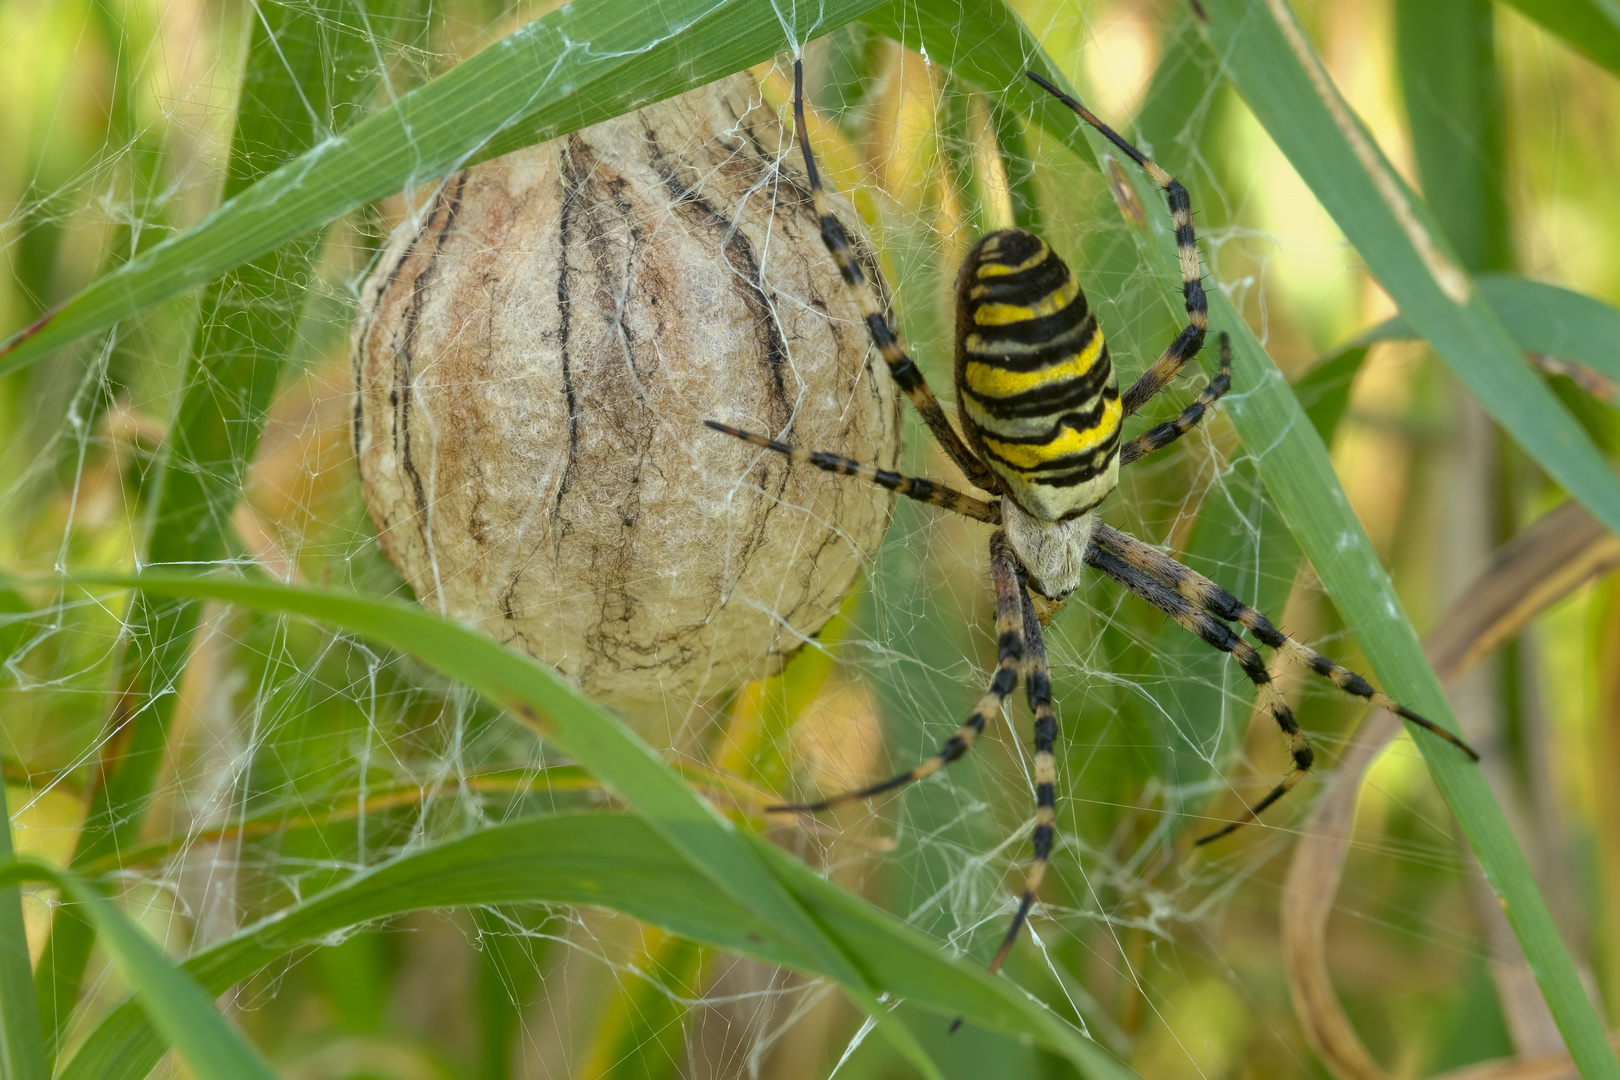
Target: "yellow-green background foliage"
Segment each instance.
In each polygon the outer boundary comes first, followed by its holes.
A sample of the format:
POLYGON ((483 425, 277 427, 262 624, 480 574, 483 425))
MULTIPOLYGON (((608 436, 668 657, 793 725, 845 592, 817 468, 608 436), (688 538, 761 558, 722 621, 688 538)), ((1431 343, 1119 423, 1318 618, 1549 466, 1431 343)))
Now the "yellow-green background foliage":
MULTIPOLYGON (((1086 588, 1049 631, 1062 725, 1059 849, 1042 907, 1004 974, 1143 1077, 1430 1076, 1489 1060, 1560 1052, 1559 1035, 1463 831, 1495 874, 1510 828, 1602 1023, 1620 1026, 1620 616, 1614 539, 1569 500, 1614 524, 1620 274, 1620 12, 1610 0, 1301 0, 1291 9, 1325 71, 1399 177, 1424 196, 1446 261, 1487 283, 1535 396, 1460 348, 1400 328, 1360 339, 1400 313, 1433 338, 1444 303, 1390 284, 1373 246, 1406 243, 1298 167, 1288 148, 1343 136, 1328 123, 1303 133, 1249 63, 1242 20, 1272 20, 1279 3, 1209 3, 1207 26, 1180 0, 1023 0, 1010 5, 1080 96, 1189 184, 1219 330, 1240 316, 1306 407, 1357 518, 1420 636, 1482 645, 1450 697, 1507 823, 1446 802, 1404 734, 1346 792, 1354 813, 1341 885, 1285 951, 1281 908, 1308 904, 1315 878, 1284 887, 1291 862, 1327 835, 1309 813, 1368 711, 1278 663, 1323 768, 1265 820, 1206 850, 1189 841, 1276 781, 1287 757, 1237 669, 1104 581, 1086 588), (1562 316, 1512 275, 1596 299, 1553 346, 1523 329, 1562 316), (1297 994, 1316 943, 1343 1008, 1297 994), (1531 448, 1549 413, 1580 437, 1531 448)), ((0 377, 0 571, 32 577, 0 592, 0 744, 16 848, 91 876, 176 959, 216 944, 369 868, 491 828, 563 815, 644 805, 456 681, 438 657, 267 608, 66 584, 52 575, 252 564, 285 583, 397 598, 405 590, 377 549, 351 456, 348 326, 368 260, 448 154, 354 196, 327 176, 307 231, 268 252, 229 218, 207 251, 157 265, 137 299, 65 309, 78 328, 0 377)), ((0 331, 19 331, 118 267, 135 267, 280 164, 375 116, 535 18, 576 18, 545 4, 329 0, 9 0, 0 6, 0 331)), ((474 904, 404 885, 391 918, 322 922, 318 943, 286 941, 216 986, 228 1015, 280 1074, 303 1077, 902 1077, 919 1068, 834 985, 656 927, 568 893, 500 894, 497 857, 474 904)), ((986 962, 1006 924, 1033 807, 1023 707, 942 779, 807 823, 766 822, 763 804, 886 776, 955 730, 995 659, 982 527, 906 505, 843 615, 777 679, 632 719, 727 814, 977 965, 986 962)), ((950 385, 951 275, 976 234, 998 224, 1036 224, 1075 267, 1130 378, 1175 334, 1180 303, 1150 251, 1163 202, 1141 202, 1152 228, 1133 230, 1104 179, 1093 160, 1018 109, 1017 75, 989 82, 936 47, 904 47, 878 30, 930 25, 964 57, 991 56, 998 3, 886 6, 805 46, 817 152, 872 225, 902 330, 937 388, 950 385)), ((1393 606, 1377 625, 1340 592, 1323 561, 1364 541, 1300 507, 1302 482, 1243 421, 1242 404, 1275 392, 1250 338, 1226 412, 1127 476, 1104 516, 1183 557, 1327 652, 1411 695, 1375 645, 1414 658, 1393 606)), ((97 1027, 136 981, 52 888, 28 887, 25 926, 52 1052, 113 1045, 97 1027)), ((1077 1059, 932 1012, 906 1005, 893 1015, 949 1077, 1075 1076, 1077 1059)), ((660 96, 684 88, 718 31, 695 19, 636 77, 660 96)), ((907 465, 939 478, 953 473, 909 418, 907 465)), ((772 104, 788 101, 791 51, 754 68, 772 104)), ((762 60, 785 24, 763 3, 743 6, 762 60)), ((1544 922, 1517 930, 1545 973, 1558 949, 1544 922)), ((1548 992, 1561 1023, 1591 1016, 1568 980, 1548 992)), ((1151 409, 1163 420, 1204 381, 1193 372, 1151 409)), ((471 105, 499 89, 456 90, 471 105)))

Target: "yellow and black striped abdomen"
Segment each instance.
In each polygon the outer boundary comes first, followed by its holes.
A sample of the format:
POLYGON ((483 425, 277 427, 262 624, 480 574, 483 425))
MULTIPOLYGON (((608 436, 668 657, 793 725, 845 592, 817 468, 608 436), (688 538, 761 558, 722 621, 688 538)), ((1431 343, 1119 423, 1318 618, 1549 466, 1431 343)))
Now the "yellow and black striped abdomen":
POLYGON ((1069 267, 1040 238, 1020 230, 1008 230, 986 235, 970 253, 957 280, 956 380, 960 412, 970 442, 1022 509, 1044 521, 1066 520, 1091 510, 1117 485, 1122 414, 1117 381, 1101 331, 1069 267))

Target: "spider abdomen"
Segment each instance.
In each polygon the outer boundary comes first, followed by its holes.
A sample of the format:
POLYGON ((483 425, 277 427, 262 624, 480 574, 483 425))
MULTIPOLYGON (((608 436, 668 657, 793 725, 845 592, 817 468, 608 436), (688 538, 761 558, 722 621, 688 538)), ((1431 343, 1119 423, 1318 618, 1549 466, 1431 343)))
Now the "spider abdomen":
POLYGON ((969 254, 957 282, 956 382, 961 418, 971 446, 1003 483, 1013 501, 1035 518, 1050 521, 1068 520, 1092 509, 1117 485, 1122 414, 1117 381, 1100 327, 1069 267, 1042 239, 1021 230, 1005 230, 984 236, 969 254))

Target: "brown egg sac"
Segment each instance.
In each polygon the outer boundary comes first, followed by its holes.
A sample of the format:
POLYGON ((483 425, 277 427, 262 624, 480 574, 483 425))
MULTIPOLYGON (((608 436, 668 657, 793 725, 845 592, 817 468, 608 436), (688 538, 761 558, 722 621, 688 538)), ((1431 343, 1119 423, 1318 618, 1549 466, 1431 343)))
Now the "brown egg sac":
MULTIPOLYGON (((892 468, 898 459, 898 397, 819 232, 799 158, 754 79, 743 73, 661 104, 454 174, 419 217, 401 225, 364 288, 355 339, 355 441, 366 499, 383 549, 425 604, 557 667, 597 699, 622 704, 700 697, 773 672, 836 611, 889 522, 889 493, 800 466, 702 427, 708 418, 892 468)), ((835 213, 867 251, 857 212, 834 195, 835 213)))

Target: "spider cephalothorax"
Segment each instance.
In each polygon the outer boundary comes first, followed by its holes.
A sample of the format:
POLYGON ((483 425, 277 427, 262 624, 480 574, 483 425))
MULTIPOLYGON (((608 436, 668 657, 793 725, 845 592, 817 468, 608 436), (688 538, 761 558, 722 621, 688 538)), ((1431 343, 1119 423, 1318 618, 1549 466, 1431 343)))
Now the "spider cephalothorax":
POLYGON ((1019 229, 991 233, 974 246, 958 277, 955 381, 964 436, 958 434, 920 373, 893 335, 822 189, 805 131, 801 68, 796 64, 795 111, 800 142, 824 240, 848 284, 859 296, 868 327, 896 382, 969 483, 991 494, 985 499, 828 452, 813 452, 711 421, 710 427, 834 473, 854 476, 910 497, 996 526, 989 539, 999 652, 997 670, 973 713, 930 759, 881 783, 823 800, 772 809, 811 813, 923 779, 965 754, 1023 677, 1034 720, 1036 810, 1032 861, 1017 913, 990 969, 998 970, 1034 902, 1055 839, 1056 721, 1041 625, 1056 607, 1038 609, 1030 588, 1060 608, 1089 564, 1237 661, 1288 741, 1293 767, 1245 816, 1202 838, 1200 844, 1226 835, 1290 791, 1313 765, 1313 751, 1257 650, 1239 635, 1245 630, 1269 648, 1287 653, 1341 689, 1397 713, 1479 758, 1459 737, 1402 707, 1359 676, 1279 631, 1264 615, 1160 551, 1098 520, 1095 509, 1117 485, 1120 468, 1177 440, 1196 425, 1231 384, 1230 340, 1221 333, 1221 371, 1177 417, 1122 442, 1122 423, 1168 384, 1201 349, 1209 320, 1188 196, 1181 184, 1068 95, 1033 73, 1028 76, 1080 116, 1141 167, 1166 194, 1178 247, 1188 323, 1148 370, 1121 394, 1100 327, 1070 269, 1041 238, 1019 229))

